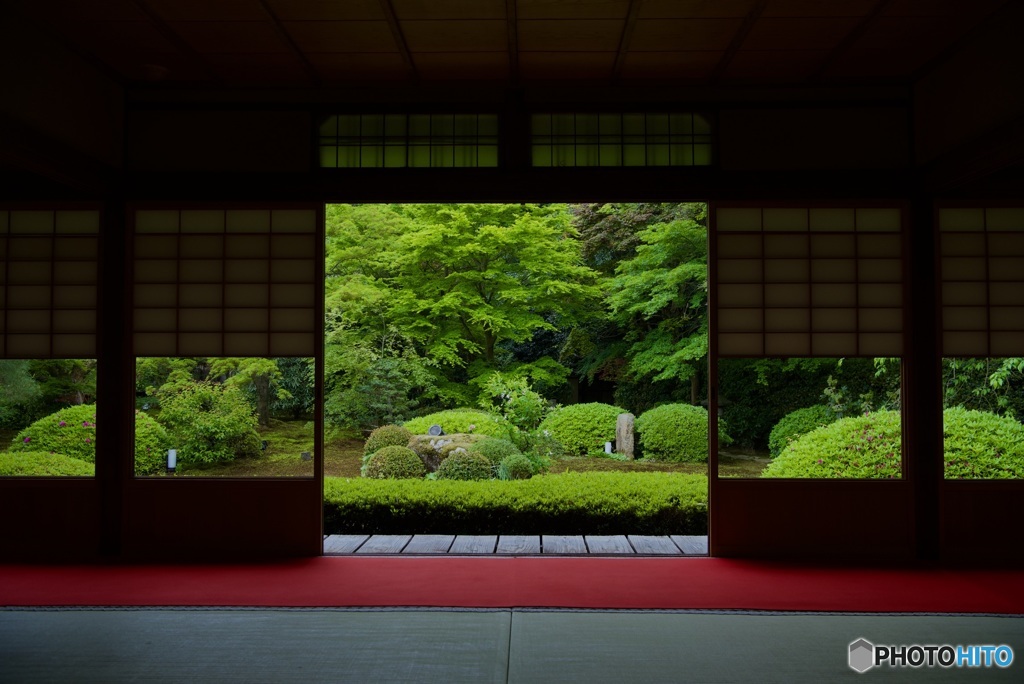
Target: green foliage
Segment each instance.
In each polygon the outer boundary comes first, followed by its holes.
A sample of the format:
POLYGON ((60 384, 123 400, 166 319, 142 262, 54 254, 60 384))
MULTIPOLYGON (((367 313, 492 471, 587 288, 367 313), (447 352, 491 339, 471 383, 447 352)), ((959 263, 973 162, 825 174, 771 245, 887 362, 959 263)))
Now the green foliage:
POLYGON ((534 465, 524 454, 517 453, 515 454, 510 454, 500 461, 497 468, 497 473, 498 479, 507 481, 514 480, 528 479, 534 475, 534 465))
MULTIPOLYGON (((84 404, 63 409, 38 420, 23 430, 12 440, 11 452, 41 452, 65 457, 91 464, 95 462, 97 426, 96 428, 96 404, 84 404)), ((135 472, 139 475, 151 474, 160 471, 166 464, 166 451, 169 441, 168 435, 164 428, 146 414, 136 411, 135 448, 135 472)))
POLYGON ((438 436, 422 435, 413 435, 408 444, 409 448, 415 451, 430 472, 435 472, 443 459, 453 451, 457 449, 467 451, 477 442, 491 438, 485 435, 457 433, 449 435, 438 436))
POLYGON ((833 412, 827 407, 823 405, 816 405, 795 410, 787 414, 778 422, 769 435, 768 445, 772 458, 777 457, 787 445, 803 435, 825 425, 832 423, 836 418, 833 412))
POLYGON ((393 479, 422 478, 426 473, 426 468, 421 460, 413 450, 403 446, 386 446, 371 454, 367 463, 365 477, 376 479, 393 479))
POLYGON ((951 408, 944 411, 944 451, 945 477, 965 479, 1024 479, 1024 425, 1012 418, 991 413, 959 408, 951 408))
POLYGON ((315 403, 314 389, 315 385, 314 378, 315 362, 312 358, 275 358, 280 374, 278 382, 285 394, 276 396, 271 406, 272 413, 276 416, 282 416, 290 420, 311 419, 314 411, 315 403))
POLYGON ((499 416, 519 430, 529 431, 537 428, 550 409, 548 402, 538 393, 533 390, 526 377, 510 377, 497 371, 486 377, 486 381, 482 385, 482 392, 479 406, 499 416))
POLYGON ((510 481, 420 481, 408 480, 383 482, 365 479, 325 478, 325 534, 384 534, 409 532, 447 534, 707 534, 707 477, 673 473, 570 473, 510 481))
POLYGON ((96 389, 96 359, 39 359, 29 361, 28 368, 31 375, 36 382, 45 404, 50 405, 56 404, 77 405, 95 401, 96 389))
POLYGON ((764 470, 762 477, 787 478, 899 478, 901 473, 900 415, 895 411, 882 411, 861 416, 845 418, 808 433, 788 445, 764 470))
POLYGON ((255 398, 254 405, 259 426, 265 428, 270 426, 270 408, 273 401, 291 398, 290 393, 281 386, 282 373, 275 359, 260 357, 247 357, 245 358, 220 358, 210 359, 209 379, 219 379, 224 385, 241 388, 255 398))
POLYGON ((447 410, 422 416, 405 422, 404 426, 413 434, 426 434, 431 425, 440 425, 446 434, 464 433, 485 435, 494 437, 507 438, 511 432, 508 424, 491 414, 481 411, 467 408, 447 410))
POLYGON ((17 476, 40 477, 90 477, 94 475, 94 467, 93 463, 59 454, 37 451, 20 451, 0 452, 0 477, 17 476))
POLYGON ((512 455, 521 455, 520 450, 511 442, 507 440, 496 438, 487 438, 473 444, 469 447, 468 451, 483 455, 495 468, 505 458, 512 455))
POLYGON ((943 360, 944 406, 949 407, 958 406, 968 409, 981 410, 1018 418, 1024 417, 1024 358, 948 358, 943 360))
POLYGON ((618 415, 625 412, 622 408, 601 403, 584 403, 559 408, 546 418, 540 425, 540 429, 548 431, 564 448, 566 453, 572 455, 599 455, 603 453, 605 442, 614 441, 616 423, 618 415))
POLYGON ((161 392, 161 405, 160 422, 166 426, 170 434, 172 446, 178 450, 178 463, 183 466, 197 466, 230 462, 239 457, 253 457, 259 455, 260 447, 256 417, 241 391, 235 387, 202 382, 185 384, 175 391, 161 392))
POLYGON ((637 234, 640 242, 632 259, 620 263, 609 283, 607 299, 612 319, 625 331, 624 340, 631 344, 627 354, 630 372, 639 377, 647 376, 655 380, 690 380, 702 370, 707 353, 707 243, 706 208, 696 215, 650 226, 637 234))
POLYGON ((96 404, 83 404, 62 409, 31 424, 16 435, 11 442, 11 451, 39 451, 61 455, 91 463, 95 462, 96 418, 96 404))
POLYGON ((395 425, 384 425, 372 431, 368 437, 364 445, 364 454, 371 454, 384 447, 391 446, 407 446, 413 434, 406 427, 395 425))
MULTIPOLYGON (((635 426, 643 456, 653 460, 675 462, 708 462, 708 412, 703 407, 677 403, 660 406, 646 412, 636 419, 635 426)), ((728 441, 720 422, 720 440, 724 443, 728 441)))
POLYGON ((43 401, 38 383, 34 380, 29 371, 30 362, 26 360, 8 359, 0 359, 0 429, 18 430, 24 427, 38 417, 43 401))
POLYGON ((831 377, 840 393, 840 403, 847 416, 863 412, 863 397, 871 397, 872 408, 887 407, 888 398, 899 393, 899 372, 878 374, 874 360, 866 358, 829 359, 825 358, 796 358, 792 359, 720 359, 719 364, 719 393, 723 419, 728 425, 731 438, 742 445, 765 448, 772 428, 788 413, 797 409, 821 403, 831 377))
POLYGON ((485 480, 490 478, 492 474, 492 466, 490 461, 482 454, 461 450, 454 450, 445 455, 436 471, 438 480, 485 480))
POLYGON ((166 468, 166 452, 170 445, 170 436, 163 426, 148 415, 136 409, 135 415, 134 450, 134 470, 136 475, 151 475, 163 472, 166 468))

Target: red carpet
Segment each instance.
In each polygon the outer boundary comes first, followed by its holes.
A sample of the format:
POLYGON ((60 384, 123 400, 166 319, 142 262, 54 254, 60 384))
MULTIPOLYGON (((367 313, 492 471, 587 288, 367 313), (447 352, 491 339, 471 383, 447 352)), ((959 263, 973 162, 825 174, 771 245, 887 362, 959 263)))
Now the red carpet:
POLYGON ((465 558, 324 558, 248 565, 0 566, 0 606, 215 606, 326 607, 389 606, 722 609, 872 612, 1024 613, 1024 571, 815 567, 721 559, 465 558))

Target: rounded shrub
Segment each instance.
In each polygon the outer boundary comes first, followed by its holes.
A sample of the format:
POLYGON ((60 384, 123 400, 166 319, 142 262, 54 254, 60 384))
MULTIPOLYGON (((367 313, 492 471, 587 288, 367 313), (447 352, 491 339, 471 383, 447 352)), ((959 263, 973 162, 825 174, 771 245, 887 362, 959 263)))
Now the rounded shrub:
MULTIPOLYGON (((654 460, 670 462, 708 462, 708 411, 702 407, 688 404, 677 403, 664 405, 650 409, 635 420, 635 428, 644 457, 654 460)), ((723 441, 727 441, 721 421, 719 433, 723 441)))
POLYGON ((94 475, 94 467, 93 463, 59 454, 39 451, 16 451, 0 453, 0 476, 24 476, 47 477, 59 476, 66 477, 90 477, 94 475))
POLYGON ((61 455, 91 463, 95 463, 96 417, 96 404, 82 404, 62 409, 54 413, 39 419, 18 433, 12 440, 10 451, 37 451, 61 455))
POLYGON ((426 473, 426 469, 423 463, 413 450, 403 446, 392 445, 381 448, 371 455, 367 464, 365 476, 374 479, 397 479, 422 478, 426 473))
POLYGON ((405 421, 404 425, 413 435, 426 434, 432 425, 440 425, 446 434, 462 433, 507 438, 510 433, 510 426, 491 414, 478 410, 465 408, 442 411, 405 421))
POLYGON ((585 403, 566 406, 558 409, 548 416, 540 425, 540 429, 549 433, 563 446, 567 455, 598 455, 603 453, 605 443, 614 440, 617 416, 625 411, 618 407, 602 403, 585 403))
POLYGON ((227 463, 238 457, 254 457, 260 454, 260 442, 256 417, 243 392, 234 387, 203 382, 189 384, 174 392, 161 396, 160 422, 166 426, 170 434, 171 446, 177 449, 179 466, 197 466, 227 463))
POLYGON ((136 410, 135 415, 135 434, 134 441, 135 475, 151 475, 164 471, 166 467, 166 452, 170 445, 170 436, 166 429, 146 413, 136 410))
POLYGON ((383 425, 373 430, 368 437, 364 445, 364 454, 371 454, 384 447, 391 446, 407 446, 412 434, 407 428, 396 425, 383 425))
POLYGON ((507 456, 500 461, 497 470, 499 480, 513 480, 528 479, 534 475, 534 468, 533 464, 528 457, 520 453, 516 453, 507 456))
POLYGON ((883 411, 841 419, 826 426, 809 432, 788 445, 763 471, 762 477, 791 478, 895 478, 901 475, 900 415, 895 411, 883 411))
POLYGON ((944 412, 944 465, 946 478, 981 479, 1024 478, 1024 425, 1012 418, 997 415, 992 413, 951 407, 944 412))
POLYGON ((786 414, 773 428, 769 436, 768 442, 771 458, 777 457, 788 444, 803 435, 833 422, 836 418, 832 412, 824 405, 817 405, 799 409, 786 414))
POLYGON ((511 442, 507 440, 496 438, 487 438, 473 444, 469 447, 468 451, 480 454, 486 457, 493 467, 497 467, 506 457, 514 455, 521 455, 521 451, 511 442))
POLYGON ((443 460, 437 470, 437 480, 485 480, 490 479, 492 471, 491 464, 483 455, 466 451, 459 451, 452 454, 443 460))

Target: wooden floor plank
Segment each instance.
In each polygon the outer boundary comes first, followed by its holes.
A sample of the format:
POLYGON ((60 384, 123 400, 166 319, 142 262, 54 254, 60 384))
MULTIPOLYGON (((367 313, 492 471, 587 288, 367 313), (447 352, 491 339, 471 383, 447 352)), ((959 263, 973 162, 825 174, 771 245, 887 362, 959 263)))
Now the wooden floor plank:
POLYGON ((496 554, 514 555, 541 554, 540 536, 505 535, 501 535, 498 539, 496 554))
POLYGON ((449 551, 449 554, 473 555, 486 554, 493 554, 497 543, 497 535, 458 535, 449 551))
POLYGON ((542 552, 545 554, 587 554, 587 548, 582 536, 556 535, 542 535, 542 552))
POLYGON ((708 540, 707 536, 699 535, 671 535, 671 539, 682 551, 685 555, 708 555, 708 540))
POLYGON ((606 536, 602 535, 594 536, 586 535, 585 540, 590 554, 609 555, 623 555, 635 553, 626 536, 622 535, 606 536))
POLYGON ((407 545, 411 538, 411 535, 373 535, 355 552, 358 554, 398 554, 407 545))
POLYGON ((412 539, 402 552, 404 554, 446 554, 454 541, 455 535, 414 535, 412 539))
POLYGON ((656 555, 682 555, 681 550, 668 537, 662 536, 636 535, 629 535, 628 539, 637 554, 656 555))
POLYGON ((369 535, 328 535, 324 541, 324 555, 352 554, 369 538, 369 535))

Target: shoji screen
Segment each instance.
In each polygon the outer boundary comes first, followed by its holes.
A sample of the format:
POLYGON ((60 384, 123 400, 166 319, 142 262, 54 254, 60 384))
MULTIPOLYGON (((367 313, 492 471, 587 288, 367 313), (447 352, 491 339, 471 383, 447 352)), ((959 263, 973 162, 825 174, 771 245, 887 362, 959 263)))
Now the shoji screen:
POLYGON ((718 357, 784 357, 901 356, 903 352, 903 254, 902 211, 896 207, 848 208, 779 207, 766 208, 718 206, 714 214, 714 276, 718 357))
POLYGON ((0 209, 0 358, 94 358, 96 354, 99 210, 8 210, 0 209))
POLYGON ((941 208, 939 212, 941 263, 942 347, 943 356, 999 357, 1024 355, 1024 208, 941 208))
POLYGON ((317 212, 312 209, 142 210, 135 213, 134 258, 134 352, 136 356, 315 356, 315 338, 321 326, 317 316, 317 290, 322 261, 317 243, 317 212))

